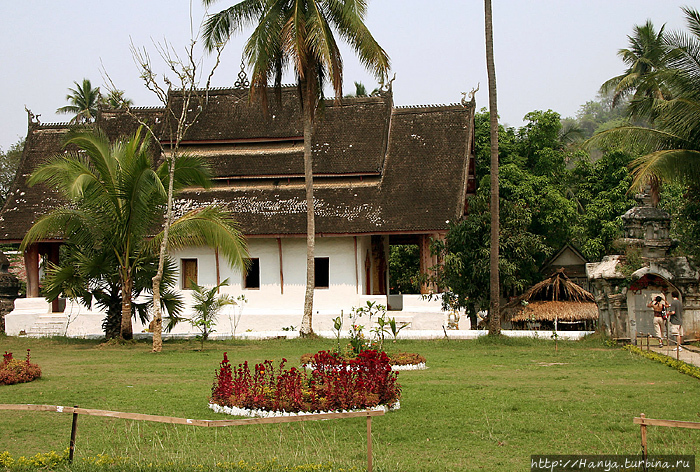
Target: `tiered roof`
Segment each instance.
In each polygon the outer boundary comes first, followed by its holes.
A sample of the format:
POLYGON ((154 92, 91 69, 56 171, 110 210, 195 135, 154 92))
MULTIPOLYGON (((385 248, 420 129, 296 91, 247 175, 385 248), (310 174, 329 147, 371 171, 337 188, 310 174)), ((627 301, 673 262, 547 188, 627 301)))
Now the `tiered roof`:
MULTIPOLYGON (((328 100, 318 115, 312 143, 314 162, 314 188, 317 232, 321 235, 368 234, 412 234, 445 232, 449 221, 463 216, 466 194, 473 190, 473 104, 394 108, 391 93, 386 91, 375 97, 328 100)), ((234 211, 244 233, 250 236, 304 236, 306 229, 306 209, 303 179, 303 137, 300 102, 295 87, 284 87, 278 99, 272 91, 265 111, 258 102, 251 102, 244 89, 217 89, 210 92, 203 112, 182 141, 183 150, 201 154, 209 160, 215 175, 215 184, 210 190, 192 189, 183 192, 177 203, 178 211, 212 203, 225 203, 234 211)), ((35 125, 30 126, 22 161, 14 187, 0 217, 0 240, 19 241, 37 217, 61 203, 48 188, 27 188, 26 178, 41 161, 61 151, 61 142, 68 130, 68 125, 35 125)), ((95 125, 114 138, 134 131, 139 124, 123 110, 110 110, 101 112, 95 125)), ((153 125, 165 145, 170 138, 162 131, 168 126, 164 108, 133 109, 143 119, 153 125)), ((170 99, 174 111, 182 107, 182 95, 172 92, 170 99)))

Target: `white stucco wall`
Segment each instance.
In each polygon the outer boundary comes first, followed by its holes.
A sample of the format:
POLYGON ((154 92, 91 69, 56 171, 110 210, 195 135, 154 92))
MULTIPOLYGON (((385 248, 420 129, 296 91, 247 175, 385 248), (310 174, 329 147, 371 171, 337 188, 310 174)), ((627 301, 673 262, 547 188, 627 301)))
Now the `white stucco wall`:
MULTIPOLYGON (((248 243, 250 257, 260 259, 260 289, 244 289, 244 277, 240 270, 231 268, 222 256, 219 261, 220 280, 229 279, 229 285, 221 289, 234 297, 245 296, 247 303, 224 308, 218 317, 213 338, 245 335, 246 331, 277 331, 293 326, 298 330, 302 320, 306 278, 306 243, 304 238, 281 239, 283 279, 281 284, 278 239, 249 238, 248 243)), ((371 236, 355 237, 317 237, 315 256, 329 258, 329 288, 316 289, 314 294, 313 327, 315 331, 332 331, 334 318, 343 314, 345 333, 352 308, 363 306, 368 300, 387 305, 387 297, 382 295, 366 295, 366 272, 365 265, 368 251, 372 259, 371 236)), ((65 313, 50 314, 50 305, 42 298, 16 300, 15 311, 6 316, 7 334, 16 335, 23 331, 37 335, 64 334, 77 337, 99 336, 103 334, 101 327, 104 314, 97 310, 93 311, 68 301, 65 313)), ((411 329, 441 329, 446 315, 441 311, 439 299, 429 302, 421 299, 419 295, 411 296, 404 295, 404 311, 388 311, 388 316, 411 323, 411 329)), ((211 287, 217 283, 215 250, 204 247, 197 247, 171 253, 177 268, 177 288, 182 287, 182 259, 197 259, 197 284, 211 287)), ((177 336, 190 336, 197 333, 188 322, 181 322, 170 334, 177 336)), ((180 290, 187 308, 182 317, 192 317, 192 290, 180 290)), ((135 334, 145 331, 147 327, 134 320, 133 330, 135 334)))
MULTIPOLYGON (((249 257, 259 259, 260 269, 260 289, 249 289, 244 287, 244 276, 240 270, 232 268, 222 256, 219 261, 220 280, 229 279, 229 285, 222 288, 222 292, 237 297, 244 295, 248 301, 243 308, 244 317, 236 332, 247 329, 249 316, 264 316, 275 329, 292 325, 298 328, 303 311, 306 277, 306 243, 304 238, 281 239, 283 277, 280 276, 280 257, 277 239, 262 239, 250 238, 248 242, 249 257), (283 320, 295 321, 291 324, 283 320)), ((314 291, 314 329, 329 329, 332 325, 330 320, 342 311, 346 314, 359 303, 359 295, 364 292, 364 261, 366 250, 370 248, 370 237, 357 237, 357 262, 355 258, 355 242, 353 237, 332 237, 316 239, 315 257, 329 257, 329 289, 319 288, 314 291)), ((198 285, 214 286, 217 282, 215 253, 211 248, 202 247, 183 250, 172 253, 179 271, 182 267, 182 259, 196 259, 198 268, 198 285)), ((182 290, 189 303, 191 291, 182 290)), ((178 280, 181 284, 182 276, 178 272, 178 280)), ((233 307, 227 311, 236 311, 233 307)), ((259 327, 260 320, 255 324, 259 327)))

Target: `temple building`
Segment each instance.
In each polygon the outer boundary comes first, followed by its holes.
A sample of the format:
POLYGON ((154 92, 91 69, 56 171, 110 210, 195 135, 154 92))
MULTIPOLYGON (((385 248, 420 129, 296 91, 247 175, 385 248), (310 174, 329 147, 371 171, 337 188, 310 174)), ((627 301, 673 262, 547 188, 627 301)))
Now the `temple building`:
MULTIPOLYGON (((445 237, 450 221, 459 220, 467 211, 467 197, 474 192, 474 101, 450 105, 395 107, 390 86, 376 96, 325 101, 318 114, 312 140, 316 229, 316 286, 314 300, 314 329, 330 329, 333 318, 371 300, 390 305, 396 317, 412 323, 413 329, 440 328, 444 316, 437 301, 428 302, 415 293, 389 299, 389 246, 403 244, 419 245, 422 273, 438 262, 428 249, 431 239, 445 237)), ((204 156, 213 168, 214 184, 210 189, 189 189, 180 194, 175 206, 177 212, 211 204, 226 204, 233 212, 248 243, 252 266, 246 275, 228 266, 213 248, 194 247, 170 254, 179 269, 179 290, 189 300, 188 279, 209 287, 228 278, 230 285, 222 289, 234 296, 245 295, 246 301, 237 329, 242 330, 276 330, 299 325, 303 311, 306 263, 306 208, 304 186, 302 113, 296 87, 284 86, 280 95, 270 92, 267 109, 249 98, 248 88, 214 89, 198 104, 203 110, 181 142, 182 150, 204 156)), ((27 297, 16 300, 15 309, 6 319, 7 333, 99 335, 103 316, 69 300, 50 304, 40 297, 40 260, 58 261, 61 240, 46 240, 30 246, 24 256, 27 273, 27 297)), ((19 243, 37 218, 64 202, 53 190, 43 186, 27 187, 27 178, 40 163, 63 150, 62 142, 70 127, 66 124, 40 124, 31 116, 22 160, 10 194, 0 216, 0 239, 4 243, 19 243)), ((125 110, 102 109, 93 125, 113 139, 133 133, 139 123, 125 110)), ((151 124, 162 144, 168 145, 166 108, 132 108, 134 115, 151 124)), ((182 93, 170 92, 168 108, 182 109, 182 93)), ((218 321, 218 334, 230 332, 227 321, 218 321)), ((134 332, 145 328, 136 321, 134 332)))

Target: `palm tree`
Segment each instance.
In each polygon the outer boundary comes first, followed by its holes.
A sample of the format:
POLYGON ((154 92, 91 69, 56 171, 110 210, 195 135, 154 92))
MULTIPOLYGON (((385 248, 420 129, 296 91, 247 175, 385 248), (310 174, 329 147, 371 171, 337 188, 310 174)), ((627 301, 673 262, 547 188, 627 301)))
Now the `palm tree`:
POLYGON ((228 295, 219 295, 220 287, 228 285, 228 279, 227 279, 212 287, 199 286, 196 282, 192 281, 192 294, 194 302, 193 309, 195 313, 193 317, 187 320, 191 325, 199 330, 201 334, 197 336, 201 343, 201 349, 203 349, 204 343, 213 332, 220 312, 225 306, 236 305, 236 302, 232 296, 228 295))
POLYGON ((57 113, 64 114, 76 114, 69 122, 75 124, 88 123, 93 121, 97 115, 98 107, 101 100, 101 96, 99 88, 92 88, 90 80, 84 78, 81 85, 74 81, 75 88, 69 88, 70 93, 66 97, 70 104, 57 109, 57 113))
POLYGON ((354 83, 355 87, 355 92, 354 96, 357 97, 367 97, 368 95, 365 85, 360 82, 355 81, 354 83))
POLYGON ((111 89, 106 97, 102 97, 102 105, 110 109, 127 109, 133 105, 133 101, 131 99, 124 97, 124 91, 116 89, 111 89))
POLYGON ((493 47, 493 28, 491 0, 485 0, 485 25, 487 70, 489 86, 490 141, 491 168, 490 173, 490 206, 491 220, 490 243, 490 298, 489 321, 489 335, 500 335, 500 289, 499 266, 499 234, 500 230, 499 181, 499 165, 497 95, 494 54, 493 47))
MULTIPOLYGON (((333 34, 334 30, 353 48, 363 64, 380 80, 385 79, 389 69, 389 58, 370 33, 364 23, 367 5, 365 0, 244 0, 208 18, 204 26, 205 46, 211 50, 224 43, 234 34, 249 26, 256 26, 245 47, 244 56, 252 69, 251 96, 261 97, 264 106, 271 81, 279 91, 283 74, 289 64, 295 72, 303 110, 304 161, 307 213, 307 271, 304 313, 299 334, 312 334, 312 313, 313 307, 315 231, 311 142, 315 120, 315 112, 321 101, 326 80, 330 80, 336 99, 342 96, 342 60, 337 42, 333 34)), ((202 0, 206 7, 216 0, 202 0)))
MULTIPOLYGON (((94 304, 105 312, 102 328, 108 340, 120 337, 122 300, 118 266, 109 247, 103 246, 99 240, 91 243, 73 241, 69 238, 65 241, 59 265, 49 264, 43 282, 42 293, 47 300, 54 300, 62 295, 74 301, 78 301, 89 308, 94 304)), ((148 321, 153 306, 153 296, 138 298, 151 292, 150 279, 157 270, 158 261, 154 254, 144 258, 137 269, 132 291, 133 310, 145 325, 148 321)), ((171 290, 175 283, 175 265, 170 259, 166 267, 166 282, 161 287, 161 307, 168 311, 171 320, 177 319, 183 307, 181 298, 171 290)))
POLYGON ((365 85, 361 82, 355 81, 354 83, 355 89, 355 93, 346 94, 344 98, 363 97, 371 97, 378 96, 381 90, 378 88, 373 89, 371 93, 368 93, 365 85))
POLYGON ((611 78, 602 85, 600 90, 602 94, 613 93, 613 108, 626 99, 630 99, 630 114, 636 118, 648 112, 649 106, 654 100, 670 98, 670 91, 655 73, 667 67, 669 58, 669 48, 665 38, 665 25, 657 32, 652 22, 648 20, 643 26, 635 25, 633 34, 628 36, 629 47, 618 50, 618 55, 628 67, 621 75, 611 78))
POLYGON ((664 33, 665 25, 657 32, 650 19, 643 26, 635 25, 633 34, 628 36, 629 48, 620 49, 617 54, 627 66, 625 72, 605 82, 600 88, 601 94, 613 93, 613 106, 618 105, 622 99, 631 96, 638 101, 644 98, 667 98, 668 92, 663 83, 654 80, 654 72, 665 68, 668 62, 668 48, 664 39, 664 33))
POLYGON ((629 125, 614 128, 595 135, 587 144, 601 146, 620 145, 638 149, 644 154, 632 163, 634 178, 632 188, 640 189, 652 182, 652 197, 658 194, 658 184, 663 181, 677 181, 685 183, 700 183, 700 122, 697 118, 700 114, 700 15, 696 9, 683 8, 690 33, 675 32, 664 37, 667 52, 665 66, 650 74, 650 79, 658 83, 661 90, 668 90, 667 94, 655 95, 646 109, 649 126, 629 125))
MULTIPOLYGON (((114 268, 121 295, 121 318, 120 337, 127 340, 132 337, 132 298, 138 279, 146 283, 145 268, 157 260, 157 252, 162 234, 149 239, 154 223, 161 218, 169 179, 167 163, 154 170, 148 141, 139 129, 132 137, 110 144, 108 137, 99 132, 74 132, 67 137, 66 146, 75 145, 79 151, 58 155, 36 169, 29 179, 29 184, 44 183, 57 189, 69 203, 39 218, 23 239, 22 248, 39 240, 51 237, 61 237, 72 245, 83 248, 82 257, 95 257, 114 268)), ((205 245, 217 247, 232 266, 242 268, 247 255, 244 242, 230 214, 223 208, 212 206, 191 211, 178 218, 171 228, 171 248, 177 249, 189 246, 205 245)), ((202 159, 189 155, 180 155, 175 164, 173 183, 176 192, 189 185, 209 186, 209 173, 202 159)))

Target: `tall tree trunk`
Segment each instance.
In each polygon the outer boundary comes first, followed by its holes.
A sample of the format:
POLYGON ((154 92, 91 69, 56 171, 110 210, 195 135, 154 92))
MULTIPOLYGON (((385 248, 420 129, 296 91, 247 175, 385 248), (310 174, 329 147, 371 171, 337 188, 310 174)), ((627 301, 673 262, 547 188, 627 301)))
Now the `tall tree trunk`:
POLYGON ((166 212, 166 220, 163 231, 164 235, 160 247, 158 269, 156 275, 152 278, 153 294, 153 327, 152 352, 162 352, 162 324, 161 291, 161 286, 168 243, 169 231, 172 224, 173 190, 174 182, 175 160, 177 153, 177 147, 170 157, 169 164, 169 177, 168 192, 166 212))
POLYGON ((497 93, 493 43, 493 29, 491 0, 484 0, 485 14, 486 56, 489 90, 490 138, 490 154, 491 158, 490 179, 490 204, 491 220, 490 253, 490 299, 489 322, 489 335, 499 335, 501 330, 500 315, 500 298, 499 257, 500 210, 499 201, 499 167, 497 93))
POLYGON ((133 338, 133 333, 131 317, 132 317, 132 298, 133 280, 130 273, 122 277, 122 300, 121 325, 120 336, 122 340, 129 340, 133 338))
POLYGON ((312 321, 313 304, 315 281, 315 222, 313 188, 313 159, 311 145, 313 126, 313 108, 314 104, 311 95, 305 88, 304 84, 302 84, 304 109, 303 112, 304 144, 304 159, 305 185, 307 209, 307 269, 306 286, 303 317, 300 329, 300 335, 305 336, 313 334, 312 321))

